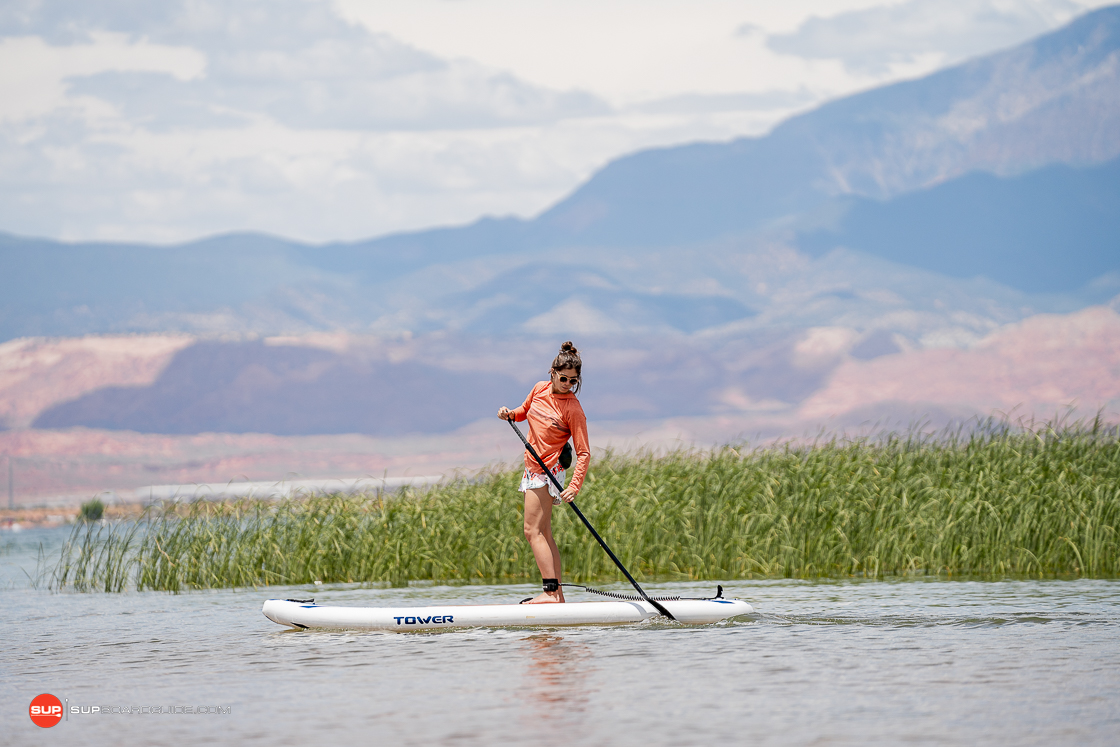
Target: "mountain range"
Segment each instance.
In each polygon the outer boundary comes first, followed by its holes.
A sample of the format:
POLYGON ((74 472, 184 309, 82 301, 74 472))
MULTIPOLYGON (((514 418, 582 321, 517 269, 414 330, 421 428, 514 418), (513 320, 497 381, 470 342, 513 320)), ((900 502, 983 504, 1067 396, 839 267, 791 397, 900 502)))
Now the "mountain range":
MULTIPOLYGON (((930 402, 908 395, 821 398, 835 382, 881 359, 939 361, 939 350, 968 351, 1039 315, 1071 315, 1120 295, 1120 6, 1098 10, 1029 43, 935 73, 834 101, 781 124, 766 136, 645 151, 613 161, 563 201, 532 219, 484 218, 471 225, 314 246, 258 234, 231 234, 173 246, 59 242, 0 234, 0 260, 6 285, 0 306, 0 371, 25 371, 0 386, 0 412, 9 428, 86 428, 162 433, 447 433, 517 401, 543 373, 560 340, 575 339, 587 357, 585 407, 601 421, 838 412, 826 400, 855 412, 868 403, 930 402), (169 332, 180 336, 139 376, 133 361, 85 383, 48 373, 78 351, 87 359, 98 346, 61 345, 28 364, 26 339, 113 335, 114 346, 169 332), (13 402, 32 380, 69 382, 50 391, 36 389, 34 409, 13 402)), ((1077 395, 1086 406, 1109 405, 1111 388, 1085 385, 1077 395)), ((945 412, 985 411, 984 401, 963 397, 960 410, 938 399, 945 412)), ((1072 392, 1059 388, 1029 401, 1051 406, 1072 392)))

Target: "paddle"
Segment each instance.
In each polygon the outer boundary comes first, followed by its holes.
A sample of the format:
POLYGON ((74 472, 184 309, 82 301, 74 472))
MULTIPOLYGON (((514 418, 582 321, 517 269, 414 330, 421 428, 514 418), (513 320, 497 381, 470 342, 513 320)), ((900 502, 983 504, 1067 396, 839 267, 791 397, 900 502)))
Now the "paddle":
MULTIPOLYGON (((662 605, 648 596, 601 537, 573 500, 568 503, 582 522, 606 553, 638 592, 643 599, 651 604, 658 612, 671 620, 677 619, 662 605)), ((518 435, 529 452, 541 467, 545 474, 561 493, 564 489, 557 479, 547 467, 543 461, 511 418, 507 420, 518 435)))

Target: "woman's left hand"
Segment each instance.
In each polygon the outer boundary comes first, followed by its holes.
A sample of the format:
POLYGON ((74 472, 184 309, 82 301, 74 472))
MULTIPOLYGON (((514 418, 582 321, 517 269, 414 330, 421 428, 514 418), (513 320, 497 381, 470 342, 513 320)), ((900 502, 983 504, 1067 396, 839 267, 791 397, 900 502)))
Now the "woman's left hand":
POLYGON ((562 491, 561 495, 561 499, 566 502, 570 503, 574 500, 576 496, 578 491, 575 491, 570 487, 562 491))

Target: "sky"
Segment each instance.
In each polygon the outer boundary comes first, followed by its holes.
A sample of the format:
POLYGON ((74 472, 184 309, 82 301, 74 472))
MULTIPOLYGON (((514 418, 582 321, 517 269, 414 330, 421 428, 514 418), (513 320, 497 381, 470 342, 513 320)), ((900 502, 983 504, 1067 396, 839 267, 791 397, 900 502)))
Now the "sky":
POLYGON ((562 198, 613 158, 644 148, 762 135, 785 118, 838 96, 913 77, 1027 40, 1107 2, 1096 0, 676 0, 163 0, 6 0, 0 7, 0 232, 65 240, 112 240, 174 243, 232 231, 260 231, 309 242, 362 239, 394 232, 470 222, 484 215, 532 217, 562 198))

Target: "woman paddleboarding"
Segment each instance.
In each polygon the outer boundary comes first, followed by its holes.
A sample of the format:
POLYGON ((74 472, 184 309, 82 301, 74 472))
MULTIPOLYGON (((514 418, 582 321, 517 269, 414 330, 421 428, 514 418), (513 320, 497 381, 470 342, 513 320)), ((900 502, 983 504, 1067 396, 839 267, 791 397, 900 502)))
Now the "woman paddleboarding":
POLYGON ((552 507, 564 501, 572 502, 579 492, 589 465, 590 455, 585 416, 576 394, 579 390, 582 363, 576 347, 570 341, 563 343, 551 366, 550 379, 535 385, 522 405, 516 409, 500 408, 497 414, 502 420, 529 421, 529 442, 562 486, 565 476, 560 460, 561 454, 570 437, 574 443, 576 460, 572 480, 562 492, 558 491, 533 457, 526 451, 525 468, 519 489, 525 495, 524 516, 524 531, 543 579, 543 593, 525 603, 561 603, 565 601, 561 584, 561 561, 551 530, 552 507))

